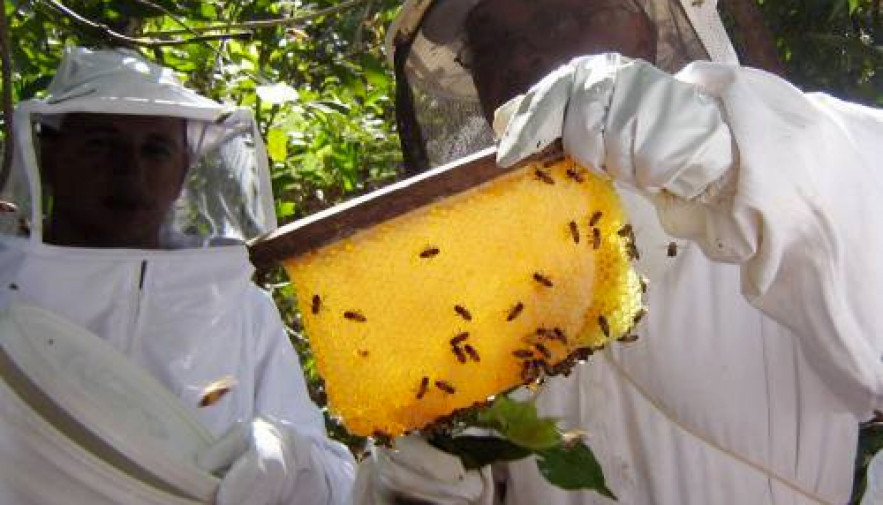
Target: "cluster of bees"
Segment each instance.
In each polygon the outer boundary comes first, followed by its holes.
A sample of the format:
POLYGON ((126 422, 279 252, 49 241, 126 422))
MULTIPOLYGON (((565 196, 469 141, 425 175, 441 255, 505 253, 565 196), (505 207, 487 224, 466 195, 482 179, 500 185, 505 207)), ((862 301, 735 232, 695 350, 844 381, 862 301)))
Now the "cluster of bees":
MULTIPOLYGON (((520 378, 526 384, 542 381, 544 377, 558 375, 569 375, 576 364, 586 361, 598 348, 581 347, 569 352, 567 357, 552 365, 554 354, 552 350, 557 345, 567 353, 569 340, 562 328, 547 328, 541 327, 523 338, 525 347, 512 351, 512 355, 521 362, 520 378)), ((466 363, 470 360, 480 362, 477 352, 470 344, 465 344, 470 332, 460 332, 448 342, 459 363, 466 363)), ((588 221, 589 232, 588 239, 593 250, 600 250, 602 243, 602 232, 599 225, 604 216, 602 211, 594 211, 588 221)), ((433 386, 446 394, 454 394, 456 390, 450 383, 441 380, 431 381, 429 377, 423 376, 417 388, 416 399, 422 399, 433 386)), ((616 232, 624 242, 630 259, 636 260, 640 257, 632 225, 626 224, 616 232)), ((533 272, 531 279, 542 287, 554 288, 554 281, 543 272, 533 272)), ((524 302, 518 301, 507 311, 506 322, 512 322, 521 315, 525 307, 524 302)), ((582 239, 579 226, 576 221, 569 221, 568 227, 573 244, 580 244, 582 239)), ((611 338, 610 324, 604 315, 599 315, 596 321, 604 337, 611 338)), ((556 182, 545 170, 536 169, 533 176, 542 183, 552 185, 556 182)), ((472 320, 472 314, 464 305, 456 304, 453 311, 467 322, 472 320)), ((433 258, 442 252, 438 247, 431 246, 424 249, 418 256, 424 259, 433 258)), ((584 182, 583 176, 573 168, 567 168, 566 176, 577 183, 584 182)), ((622 342, 634 342, 638 337, 628 332, 618 339, 622 342)), ((638 324, 647 311, 642 309, 634 316, 633 327, 638 324)), ((646 282, 642 279, 641 290, 646 293, 646 282)), ((672 252, 670 246, 668 255, 673 256, 677 251, 672 252)), ((432 425, 444 424, 443 420, 432 425)))
MULTIPOLYGON (((523 384, 533 384, 541 382, 545 377, 559 375, 569 376, 576 364, 583 362, 604 346, 569 348, 570 340, 562 329, 540 327, 522 338, 524 345, 512 351, 512 356, 520 362, 520 378, 523 384), (567 355, 554 364, 555 356, 567 355)), ((604 212, 596 211, 589 216, 587 231, 583 233, 577 221, 570 221, 566 224, 570 239, 575 244, 587 243, 593 250, 601 249, 604 239, 601 224, 604 218, 604 212)), ((470 331, 458 331, 447 343, 452 354, 460 364, 482 361, 479 352, 470 341, 470 331)), ((433 389, 445 395, 455 395, 458 388, 447 379, 422 376, 416 386, 415 394, 416 400, 423 400, 433 389)), ((466 413, 487 405, 493 398, 480 402, 440 418, 424 429, 430 431, 442 429, 455 423, 466 413)), ((636 245, 634 230, 630 224, 625 224, 615 232, 622 241, 629 260, 640 260, 640 253, 636 245)), ((531 281, 544 288, 553 289, 555 285, 554 278, 541 271, 535 271, 530 274, 531 281)), ((641 309, 635 314, 630 328, 618 340, 622 342, 634 342, 639 337, 631 332, 646 314, 646 309, 641 309)), ((505 314, 505 322, 512 322, 519 318, 525 309, 523 301, 516 301, 505 314)), ((534 179, 543 184, 555 185, 556 181, 548 171, 538 168, 533 171, 534 179)), ((598 329, 608 340, 612 335, 611 324, 604 315, 598 315, 596 322, 598 329)), ((357 323, 367 323, 367 317, 359 310, 348 310, 341 313, 344 319, 357 323)), ((443 253, 439 247, 432 245, 424 247, 417 255, 420 259, 429 260, 443 253)), ((473 321, 473 315, 465 305, 457 304, 453 306, 453 314, 466 322, 473 321)), ((568 179, 578 183, 584 182, 584 176, 571 166, 565 173, 568 179)), ((317 315, 323 308, 322 298, 317 294, 312 296, 311 311, 317 315)), ((669 257, 677 256, 677 243, 671 241, 666 250, 669 257)), ((381 443, 389 436, 382 432, 376 432, 373 437, 381 443)), ((641 278, 641 291, 646 293, 646 282, 641 278)), ((365 352, 358 355, 365 357, 369 353, 365 352)))

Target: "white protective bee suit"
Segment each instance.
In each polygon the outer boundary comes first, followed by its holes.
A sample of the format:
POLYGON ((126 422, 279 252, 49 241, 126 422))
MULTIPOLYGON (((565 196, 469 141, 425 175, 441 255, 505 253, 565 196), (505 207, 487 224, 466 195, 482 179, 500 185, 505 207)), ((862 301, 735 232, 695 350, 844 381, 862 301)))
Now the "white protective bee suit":
MULTIPOLYGON (((719 43, 727 39, 718 22, 696 26, 707 51, 726 63, 695 63, 673 77, 642 62, 633 62, 614 54, 577 58, 498 111, 499 163, 509 165, 560 137, 567 151, 588 167, 602 167, 627 190, 623 191, 651 283, 646 297, 649 311, 633 345, 611 345, 568 377, 548 380, 538 399, 540 414, 559 418, 566 428, 584 430, 620 503, 680 505, 844 504, 850 497, 859 422, 883 404, 883 313, 880 302, 883 285, 881 216, 883 212, 883 166, 878 151, 883 142, 883 112, 817 94, 806 94, 771 74, 734 65, 719 43), (669 234, 685 239, 676 258, 668 258, 660 221, 669 234)), ((476 95, 466 71, 445 55, 456 54, 456 41, 432 38, 426 20, 412 47, 411 85, 473 102, 476 95)), ((593 492, 567 492, 548 485, 530 459, 495 467, 506 488, 506 505, 613 504, 593 492)), ((360 470, 359 483, 369 493, 399 481, 399 492, 420 496, 446 480, 425 462, 418 468, 401 455, 397 458, 375 458, 360 470), (391 477, 406 472, 413 476, 406 484, 391 477)), ((682 2, 692 22, 716 18, 715 2, 682 2)), ((410 2, 400 15, 398 29, 414 29, 428 2, 410 2)), ((480 491, 467 490, 442 503, 488 503, 480 491)), ((646 1, 653 8, 676 2, 646 1)))
MULTIPOLYGON (((2 216, 7 233, 0 236, 0 310, 17 303, 41 307, 89 331, 127 359, 130 367, 141 367, 179 399, 219 443, 192 463, 212 472, 240 459, 239 486, 221 486, 218 503, 334 504, 347 502, 353 477, 353 458, 344 446, 327 438, 321 411, 309 399, 300 365, 270 296, 251 283, 252 270, 244 240, 276 227, 267 164, 260 137, 249 110, 225 106, 185 89, 169 70, 150 63, 131 51, 69 49, 44 99, 23 101, 15 112, 16 165, 3 197, 18 204, 20 214, 2 216), (180 117, 186 119, 191 162, 182 195, 167 219, 163 250, 99 249, 54 246, 44 243, 37 126, 71 112, 102 113, 180 117), (214 404, 199 407, 206 386, 222 378, 231 378, 234 386, 214 404), (29 233, 15 232, 26 219, 30 225, 29 233), (248 486, 253 483, 266 484, 262 490, 248 486)), ((9 505, 64 504, 148 504, 197 503, 120 477, 117 471, 68 443, 53 445, 54 432, 37 430, 33 414, 13 399, 14 392, 0 381, 0 501, 9 505)))

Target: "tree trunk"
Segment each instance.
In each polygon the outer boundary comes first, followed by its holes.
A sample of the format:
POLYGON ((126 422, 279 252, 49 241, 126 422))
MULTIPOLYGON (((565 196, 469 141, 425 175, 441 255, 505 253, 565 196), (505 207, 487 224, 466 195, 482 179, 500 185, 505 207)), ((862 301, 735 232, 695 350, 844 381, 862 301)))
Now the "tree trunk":
POLYGON ((765 24, 761 13, 755 0, 720 0, 720 7, 735 20, 736 28, 736 35, 745 51, 742 55, 743 64, 768 71, 781 76, 785 76, 785 67, 778 54, 773 35, 765 24))

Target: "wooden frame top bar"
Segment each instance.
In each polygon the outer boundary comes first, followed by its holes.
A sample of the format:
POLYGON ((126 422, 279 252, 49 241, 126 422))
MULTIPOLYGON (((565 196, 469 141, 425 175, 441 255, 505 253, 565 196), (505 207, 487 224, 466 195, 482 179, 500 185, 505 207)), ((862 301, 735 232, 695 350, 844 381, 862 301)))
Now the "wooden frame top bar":
POLYGON ((501 168, 495 163, 496 148, 489 148, 475 154, 380 189, 288 224, 249 242, 251 261, 259 269, 271 267, 277 262, 297 256, 352 235, 357 232, 429 204, 479 185, 518 167, 501 168))

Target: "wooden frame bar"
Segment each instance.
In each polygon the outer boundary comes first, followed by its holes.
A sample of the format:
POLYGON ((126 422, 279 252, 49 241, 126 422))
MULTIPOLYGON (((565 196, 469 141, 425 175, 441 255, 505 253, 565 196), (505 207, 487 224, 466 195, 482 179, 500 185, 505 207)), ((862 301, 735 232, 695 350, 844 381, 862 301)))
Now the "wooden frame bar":
POLYGON ((357 232, 434 202, 477 186, 513 169, 498 167, 495 161, 496 149, 490 148, 467 157, 388 186, 283 226, 276 230, 249 242, 251 260, 258 269, 271 267, 275 263, 288 258, 294 257, 352 235, 357 232))
POLYGON ((445 198, 470 189, 523 166, 527 163, 555 161, 564 157, 561 141, 557 140, 542 151, 511 167, 506 168, 496 165, 496 148, 492 147, 364 195, 288 224, 248 243, 252 263, 260 270, 271 267, 277 262, 297 256, 352 235, 357 232, 445 198))

